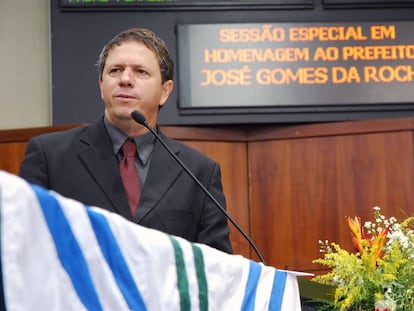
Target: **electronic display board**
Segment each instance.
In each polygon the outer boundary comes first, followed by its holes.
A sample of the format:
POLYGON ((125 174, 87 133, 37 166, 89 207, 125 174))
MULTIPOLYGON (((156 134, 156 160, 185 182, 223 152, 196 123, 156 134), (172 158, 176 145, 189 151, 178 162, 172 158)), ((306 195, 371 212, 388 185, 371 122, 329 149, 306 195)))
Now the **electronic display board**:
POLYGON ((265 124, 317 122, 408 116, 414 115, 414 96, 410 73, 413 61, 410 54, 414 38, 414 23, 410 0, 173 0, 50 0, 51 22, 51 46, 52 124, 85 123, 93 122, 102 114, 103 106, 97 81, 96 60, 105 42, 120 31, 132 27, 144 27, 155 31, 166 43, 175 64, 173 91, 160 113, 159 123, 163 125, 196 125, 265 124), (352 59, 345 51, 366 54, 377 53, 377 59, 352 59), (313 28, 330 33, 329 38, 305 36, 313 28), (397 59, 385 59, 380 53, 400 53, 397 59), (344 38, 334 38, 335 27, 346 33, 344 38), (274 42, 265 39, 270 29, 275 32, 274 42), (378 3, 396 7, 387 10, 378 3), (295 29, 300 28, 300 38, 295 37, 295 29), (260 30, 261 42, 254 33, 260 30), (281 74, 285 74, 286 82, 281 82, 281 74))
POLYGON ((217 108, 214 113, 219 113, 220 109, 245 108, 246 113, 264 108, 315 107, 324 108, 345 106, 351 110, 364 105, 366 110, 369 105, 390 104, 411 104, 414 100, 414 22, 409 21, 393 22, 277 23, 192 24, 178 26, 178 102, 182 113, 206 113, 212 111, 205 108, 217 108))

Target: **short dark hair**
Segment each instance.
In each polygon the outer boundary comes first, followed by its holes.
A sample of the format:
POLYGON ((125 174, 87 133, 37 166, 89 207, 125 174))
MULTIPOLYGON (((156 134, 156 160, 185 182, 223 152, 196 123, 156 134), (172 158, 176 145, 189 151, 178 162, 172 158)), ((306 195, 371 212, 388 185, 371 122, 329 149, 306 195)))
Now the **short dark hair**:
POLYGON ((118 46, 125 42, 134 41, 142 43, 155 54, 158 59, 158 63, 161 71, 162 83, 169 80, 173 80, 174 70, 174 65, 164 41, 151 30, 143 28, 132 28, 123 31, 118 34, 107 43, 103 48, 99 56, 99 58, 96 64, 99 74, 99 79, 102 79, 103 72, 108 55, 110 51, 114 46, 118 46))

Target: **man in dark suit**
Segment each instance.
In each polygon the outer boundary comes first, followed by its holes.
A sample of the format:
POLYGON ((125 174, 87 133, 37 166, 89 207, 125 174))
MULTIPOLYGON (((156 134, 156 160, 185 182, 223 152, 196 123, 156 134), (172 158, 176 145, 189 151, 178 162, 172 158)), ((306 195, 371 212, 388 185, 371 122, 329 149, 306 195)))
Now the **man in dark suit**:
POLYGON ((166 137, 160 133, 157 123, 159 109, 165 104, 173 88, 173 64, 164 42, 149 30, 136 28, 123 31, 106 44, 101 53, 98 63, 101 96, 105 104, 105 116, 94 124, 65 131, 38 136, 29 141, 19 175, 28 181, 56 191, 61 194, 89 205, 97 206, 119 214, 141 225, 182 237, 190 241, 206 244, 228 253, 232 252, 227 221, 224 215, 145 127, 135 122, 131 117, 131 112, 135 110, 140 111, 145 117, 149 125, 158 132, 168 145, 221 204, 225 207, 225 200, 222 188, 220 168, 218 164, 190 147, 166 137), (130 209, 126 192, 119 169, 119 162, 123 159, 122 146, 127 139, 134 140, 138 150, 135 162, 139 177, 140 191, 139 203, 135 211, 130 209))

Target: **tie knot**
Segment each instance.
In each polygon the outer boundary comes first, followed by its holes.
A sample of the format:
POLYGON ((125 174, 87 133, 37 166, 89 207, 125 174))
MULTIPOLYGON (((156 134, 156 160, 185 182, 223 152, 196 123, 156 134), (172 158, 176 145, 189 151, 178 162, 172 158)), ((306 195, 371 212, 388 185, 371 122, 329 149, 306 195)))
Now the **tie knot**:
POLYGON ((128 140, 126 141, 125 141, 122 147, 122 150, 124 157, 128 157, 128 158, 132 157, 135 158, 136 150, 136 146, 134 141, 128 140))

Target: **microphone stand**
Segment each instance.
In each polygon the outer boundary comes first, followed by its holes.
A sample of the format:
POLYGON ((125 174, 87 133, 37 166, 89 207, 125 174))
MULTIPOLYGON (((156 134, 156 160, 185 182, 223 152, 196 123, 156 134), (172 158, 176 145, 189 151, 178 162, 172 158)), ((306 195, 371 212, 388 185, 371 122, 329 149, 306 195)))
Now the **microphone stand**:
POLYGON ((138 123, 146 127, 158 140, 163 146, 178 163, 194 181, 204 192, 213 202, 220 210, 225 216, 236 228, 243 236, 254 250, 257 255, 262 263, 266 264, 264 259, 254 242, 250 238, 239 225, 226 211, 221 205, 206 188, 196 177, 180 159, 175 155, 167 145, 161 138, 149 125, 146 121, 144 117, 139 111, 135 110, 131 113, 131 117, 138 123))

